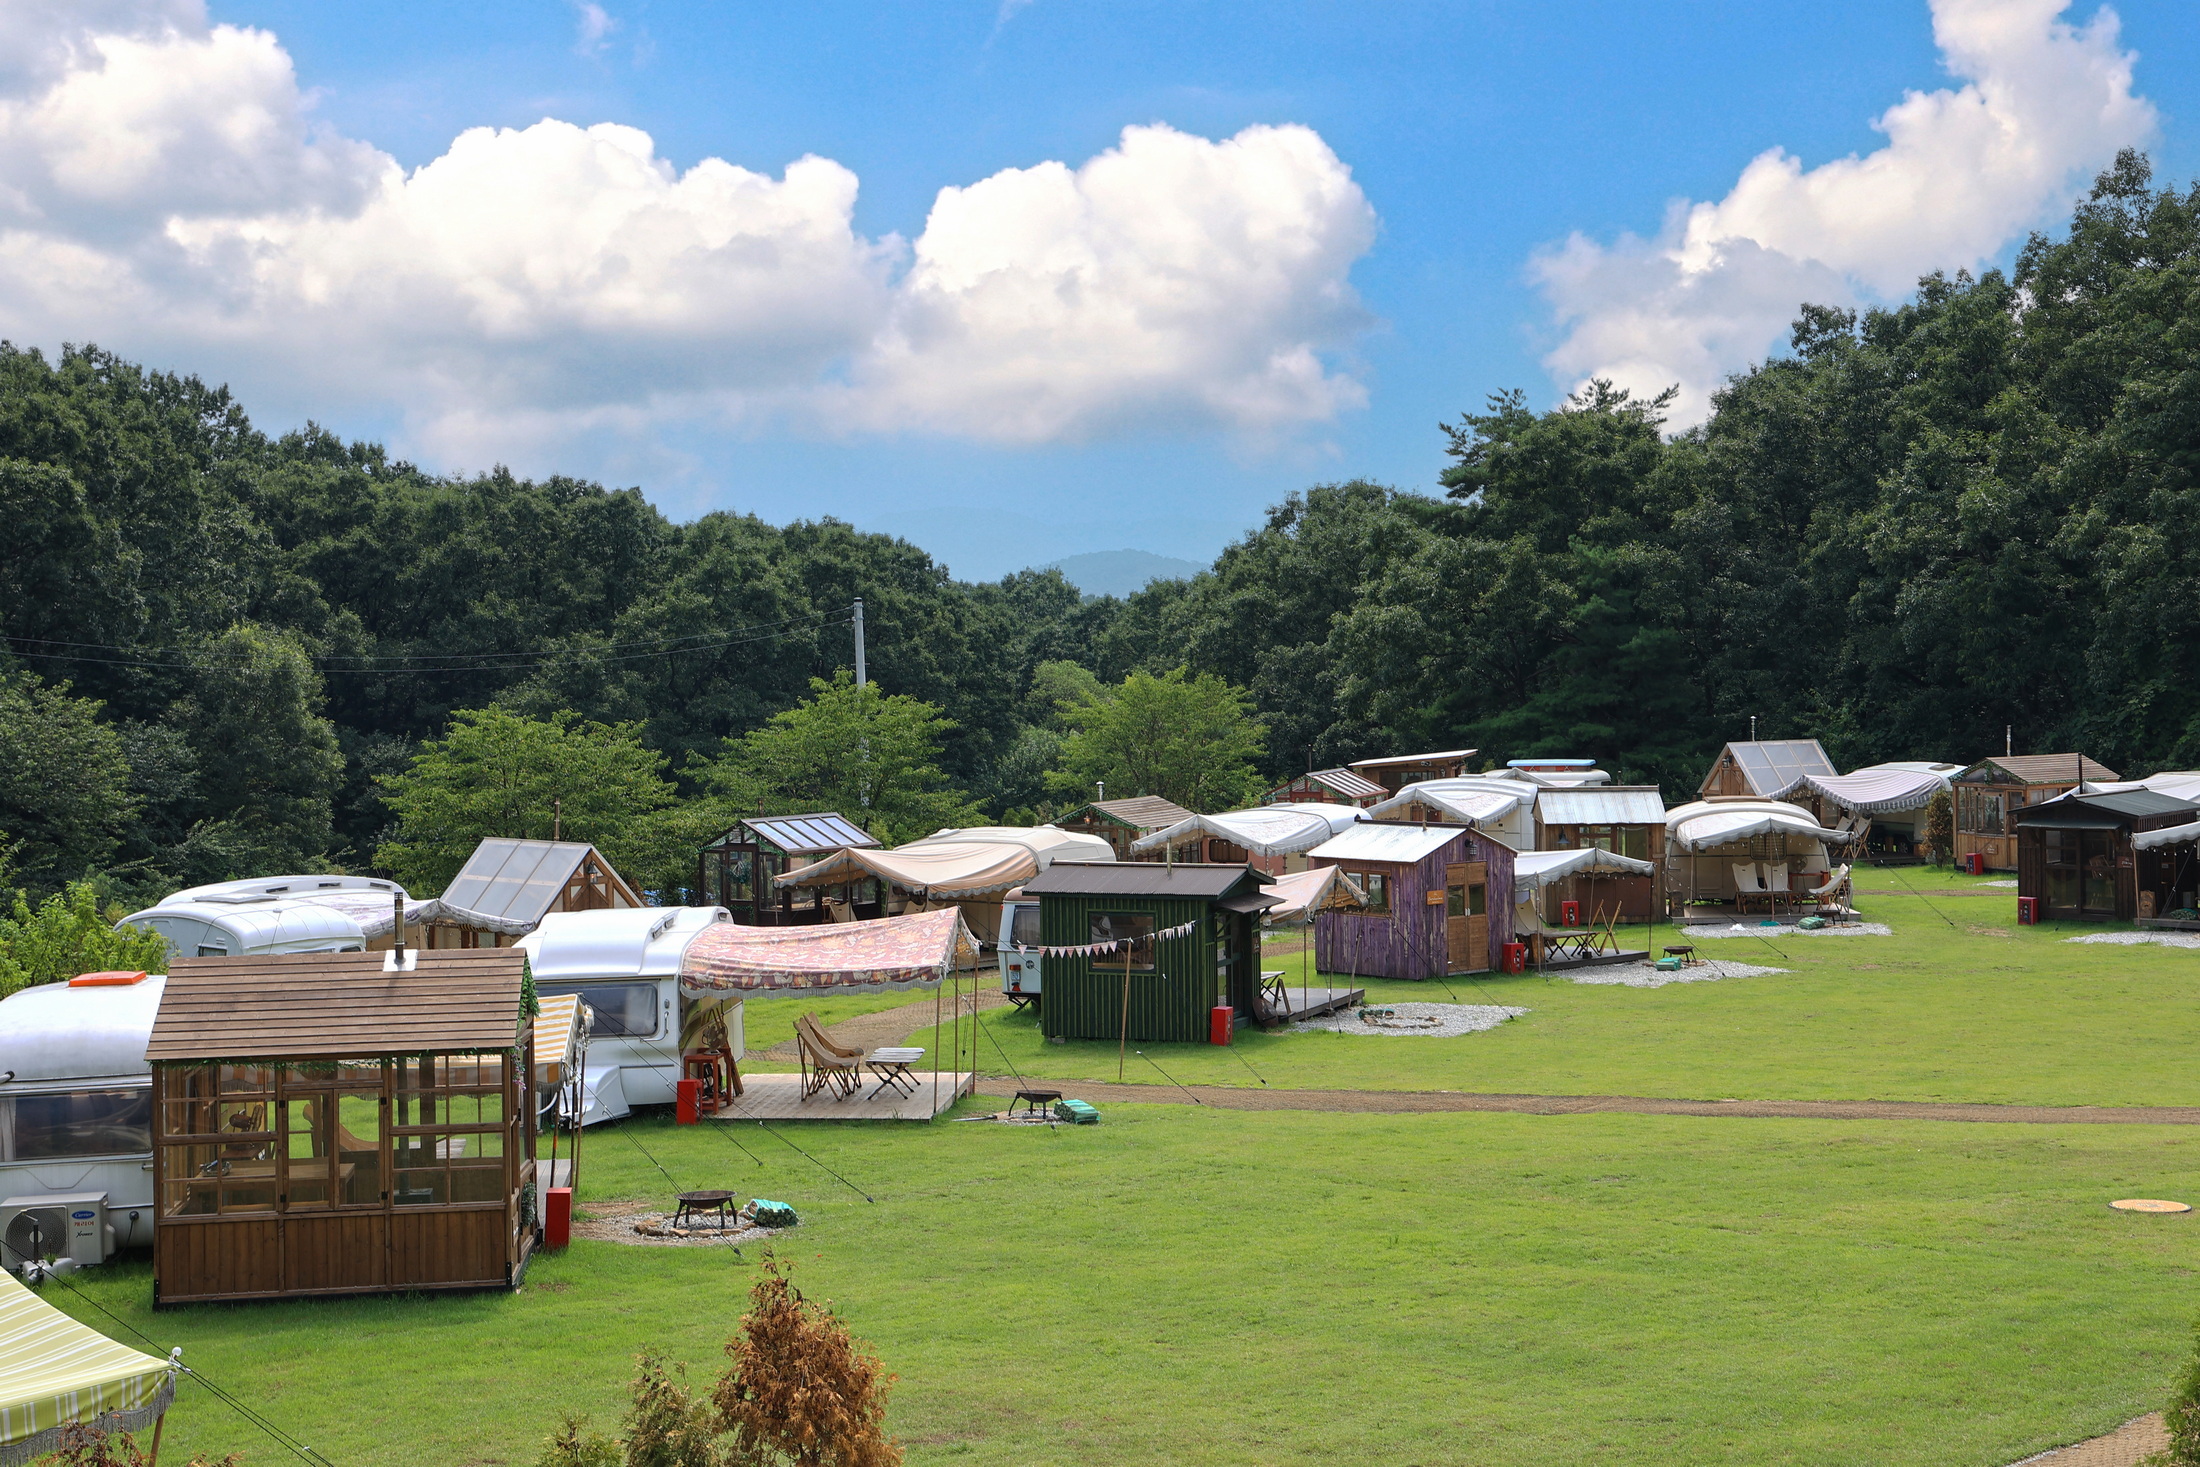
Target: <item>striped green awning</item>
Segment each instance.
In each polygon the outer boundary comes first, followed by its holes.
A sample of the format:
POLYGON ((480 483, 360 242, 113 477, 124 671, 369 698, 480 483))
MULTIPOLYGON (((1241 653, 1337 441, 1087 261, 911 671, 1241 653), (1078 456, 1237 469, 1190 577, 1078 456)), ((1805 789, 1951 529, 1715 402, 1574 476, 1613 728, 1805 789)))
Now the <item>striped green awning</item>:
POLYGON ((0 1271, 0 1467, 18 1467, 57 1450, 62 1427, 77 1421, 110 1430, 139 1431, 165 1411, 173 1399, 175 1371, 171 1363, 122 1346, 45 1302, 13 1276, 0 1271))

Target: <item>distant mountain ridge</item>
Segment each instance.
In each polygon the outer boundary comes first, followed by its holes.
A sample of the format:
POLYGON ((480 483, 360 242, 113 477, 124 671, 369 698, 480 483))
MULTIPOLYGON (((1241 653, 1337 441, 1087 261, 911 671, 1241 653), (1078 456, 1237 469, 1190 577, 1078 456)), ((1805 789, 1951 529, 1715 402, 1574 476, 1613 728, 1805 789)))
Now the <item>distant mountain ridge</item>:
POLYGON ((1090 596, 1129 596, 1156 579, 1186 579, 1198 574, 1207 567, 1190 561, 1134 549, 1081 553, 1037 567, 1058 570, 1083 593, 1090 596))

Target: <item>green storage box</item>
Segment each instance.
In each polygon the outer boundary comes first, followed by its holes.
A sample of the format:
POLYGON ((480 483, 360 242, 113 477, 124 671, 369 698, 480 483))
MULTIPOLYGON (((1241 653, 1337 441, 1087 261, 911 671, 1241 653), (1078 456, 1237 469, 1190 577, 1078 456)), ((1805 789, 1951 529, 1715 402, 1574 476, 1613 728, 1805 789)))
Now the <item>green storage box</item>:
POLYGON ((1054 1113, 1058 1120, 1073 1124, 1096 1124, 1100 1117, 1096 1108, 1084 1101, 1076 1099, 1066 1099, 1055 1102, 1054 1113))

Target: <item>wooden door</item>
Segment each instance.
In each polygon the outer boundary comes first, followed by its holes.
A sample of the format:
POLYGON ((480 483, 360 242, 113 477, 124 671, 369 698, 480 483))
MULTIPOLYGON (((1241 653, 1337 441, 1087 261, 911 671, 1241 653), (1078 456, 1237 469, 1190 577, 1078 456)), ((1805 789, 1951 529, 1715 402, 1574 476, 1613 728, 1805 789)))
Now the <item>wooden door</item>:
POLYGON ((1486 862, 1448 863, 1445 869, 1445 927, 1447 966, 1449 972, 1477 972, 1489 969, 1486 862))

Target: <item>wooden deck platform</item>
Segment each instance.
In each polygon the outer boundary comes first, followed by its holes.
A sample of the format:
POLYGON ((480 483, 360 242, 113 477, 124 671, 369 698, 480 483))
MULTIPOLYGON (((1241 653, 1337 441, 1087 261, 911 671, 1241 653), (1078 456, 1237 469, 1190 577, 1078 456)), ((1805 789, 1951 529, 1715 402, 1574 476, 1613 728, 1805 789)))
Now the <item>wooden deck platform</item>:
POLYGON ((914 1096, 898 1094, 890 1087, 872 1098, 876 1082, 868 1080, 855 1098, 837 1099, 829 1089, 805 1101, 802 1096, 802 1077, 797 1073, 743 1073, 744 1093, 710 1119, 725 1121, 835 1120, 840 1121, 928 1121, 952 1107, 959 1096, 973 1092, 976 1078, 971 1072, 938 1074, 936 1087, 930 1071, 916 1072, 919 1088, 914 1096))
POLYGON ((1561 972, 1590 967, 1645 962, 1653 957, 1649 950, 1621 950, 1616 951, 1597 951, 1579 958, 1548 959, 1536 970, 1543 972, 1561 972))
POLYGON ((1269 1000, 1270 1009, 1268 1017, 1270 1022, 1297 1021, 1334 1012, 1360 1004, 1364 999, 1364 988, 1336 988, 1305 985, 1281 985, 1282 1002, 1279 1010, 1274 1001, 1278 988, 1264 988, 1264 998, 1269 1000))

